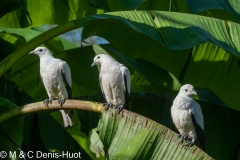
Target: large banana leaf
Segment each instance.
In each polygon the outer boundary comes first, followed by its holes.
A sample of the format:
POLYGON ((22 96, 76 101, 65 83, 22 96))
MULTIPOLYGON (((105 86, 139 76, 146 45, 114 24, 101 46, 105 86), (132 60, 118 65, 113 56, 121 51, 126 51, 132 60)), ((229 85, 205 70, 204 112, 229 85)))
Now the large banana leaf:
POLYGON ((187 2, 180 0, 171 1, 167 0, 147 0, 129 1, 123 0, 119 1, 93 0, 73 0, 69 1, 63 0, 56 1, 52 0, 42 0, 36 1, 28 0, 24 1, 14 0, 10 0, 6 1, 0 1, 0 28, 21 28, 33 26, 39 26, 45 24, 60 24, 68 22, 68 21, 84 17, 93 14, 101 13, 103 12, 92 5, 94 5, 106 11, 120 11, 129 10, 129 8, 143 10, 156 10, 167 11, 169 10, 175 12, 189 13, 189 7, 192 12, 196 12, 210 8, 219 9, 224 9, 229 12, 219 11, 208 11, 205 13, 201 13, 202 15, 207 16, 235 21, 237 21, 228 13, 232 14, 239 19, 239 12, 235 1, 220 1, 219 3, 215 3, 206 1, 197 2, 193 0, 188 0, 187 2))
MULTIPOLYGON (((240 130, 239 126, 240 124, 240 112, 231 109, 210 103, 199 101, 198 102, 201 106, 203 113, 204 117, 205 135, 206 151, 209 155, 215 159, 221 160, 232 159, 237 159, 238 154, 239 150, 240 136, 239 138, 240 130)), ((146 117, 151 117, 151 119, 173 130, 177 131, 174 126, 170 115, 170 110, 173 101, 173 97, 169 95, 157 94, 135 93, 131 93, 131 103, 129 110, 146 117)), ((84 100, 97 101, 104 102, 102 97, 101 100, 98 95, 94 96, 90 96, 83 98, 84 100)), ((104 138, 100 139, 105 143, 110 143, 108 139, 109 135, 107 133, 110 131, 108 130, 104 138)), ((116 145, 112 143, 106 146, 112 145, 112 147, 116 145)), ((105 149, 105 154, 109 152, 105 149)), ((107 125, 111 124, 110 120, 107 125)), ((116 119, 121 119, 120 117, 116 119)), ((113 139, 111 137, 110 141, 113 139)), ((112 132, 109 133, 113 134, 112 132)))
MULTIPOLYGON (((239 109, 238 94, 240 87, 236 85, 239 80, 238 58, 234 58, 239 56, 239 47, 238 38, 236 32, 238 32, 238 24, 230 22, 225 23, 224 21, 210 18, 185 14, 162 12, 136 12, 117 12, 110 15, 94 16, 92 20, 98 20, 93 24, 85 26, 83 32, 83 36, 86 37, 93 35, 97 35, 105 38, 126 56, 130 58, 142 58, 160 66, 168 71, 172 73, 184 83, 191 83, 197 87, 201 87, 210 89, 218 95, 228 105, 233 108, 239 109), (195 54, 191 55, 191 52, 186 50, 184 53, 176 53, 162 46, 166 46, 172 50, 181 49, 185 49, 207 41, 209 41, 228 51, 228 53, 223 50, 214 46, 203 47, 199 46, 199 54, 195 54), (206 73, 200 65, 197 63, 196 59, 201 59, 201 62, 212 64, 212 62, 221 62, 223 67, 230 69, 223 72, 215 63, 211 67, 207 65, 207 69, 211 74, 206 73), (215 55, 208 56, 214 48, 216 57, 215 55), (217 80, 211 79, 212 73, 214 73, 217 80), (206 77, 206 81, 201 81, 201 77, 206 77), (190 64, 189 66, 187 60, 188 55, 190 60, 190 64), (224 77, 224 78, 219 81, 219 77, 224 77), (103 21, 106 23, 100 23, 97 21, 103 21), (217 68, 220 72, 215 72, 217 68), (235 56, 231 56, 227 53, 234 55, 235 56), (115 33, 114 37, 111 33, 115 33), (232 84, 232 80, 236 81, 232 84), (93 26, 98 25, 98 28, 93 26), (224 90, 225 87, 229 89, 224 90), (191 70, 193 72, 187 72, 191 70), (192 80, 190 81, 189 76, 192 80), (159 45, 156 41, 160 43, 159 45), (229 81, 229 83, 224 82, 229 81)), ((82 26, 82 21, 79 20, 79 25, 82 26)))
POLYGON ((187 3, 191 11, 192 12, 194 13, 199 12, 204 10, 213 9, 217 9, 226 10, 239 20, 240 20, 240 10, 238 6, 239 1, 237 0, 211 0, 213 1, 203 0, 200 1, 196 0, 186 0, 187 3))
MULTIPOLYGON (((106 14, 90 16, 88 19, 83 19, 77 20, 79 27, 85 25, 83 32, 83 37, 88 37, 91 35, 99 35, 105 38, 111 42, 115 46, 117 39, 113 39, 113 35, 111 38, 111 33, 114 32, 118 35, 118 39, 122 37, 126 38, 137 34, 132 31, 118 30, 119 27, 123 27, 124 24, 129 28, 137 31, 147 36, 172 50, 180 50, 187 49, 205 42, 210 42, 226 50, 230 53, 238 57, 240 57, 239 53, 240 49, 238 37, 236 33, 239 32, 239 24, 230 21, 226 22, 222 20, 200 16, 195 15, 169 12, 149 11, 128 11, 124 12, 114 12, 106 14), (111 28, 117 23, 119 23, 119 26, 111 28), (91 23, 90 26, 88 23, 91 21, 96 24, 91 23), (101 20, 102 21, 106 22, 99 24, 101 20), (97 23, 98 27, 94 27, 97 23), (107 33, 106 31, 112 31, 107 33)), ((133 36, 131 40, 135 38, 133 36)))
POLYGON ((234 21, 239 21, 239 13, 240 13, 237 0, 217 0, 211 1, 205 0, 201 1, 195 0, 185 0, 187 1, 177 0, 172 1, 170 0, 140 0, 132 1, 122 0, 115 2, 107 0, 97 1, 99 0, 90 0, 88 1, 100 8, 105 9, 107 10, 105 11, 123 11, 131 9, 144 10, 150 10, 169 11, 173 12, 190 13, 194 13, 207 10, 207 12, 202 12, 199 14, 206 16, 222 19, 234 21), (233 15, 234 17, 231 16, 233 15))
MULTIPOLYGON (((115 110, 110 110, 107 112, 103 112, 102 117, 100 121, 98 126, 99 136, 104 146, 105 155, 107 159, 142 159, 140 160, 160 159, 213 159, 196 147, 187 147, 180 143, 177 134, 173 132, 167 128, 149 119, 137 114, 133 113, 129 111, 125 111, 120 114, 116 114, 115 110)), ((95 140, 93 137, 90 143, 90 147, 98 142, 98 139, 95 133, 95 140)))

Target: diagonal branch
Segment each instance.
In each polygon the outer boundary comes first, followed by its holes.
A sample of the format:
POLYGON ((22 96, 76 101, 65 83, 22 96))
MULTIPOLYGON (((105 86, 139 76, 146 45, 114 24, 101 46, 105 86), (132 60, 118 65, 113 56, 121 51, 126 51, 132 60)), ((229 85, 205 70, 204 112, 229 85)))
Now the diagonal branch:
POLYGON ((83 110, 87 111, 98 112, 100 113, 103 109, 103 107, 101 103, 93 102, 89 101, 73 100, 66 100, 66 101, 62 107, 59 104, 57 100, 54 100, 48 107, 44 106, 43 102, 40 102, 28 104, 21 107, 18 107, 8 111, 9 112, 4 113, 1 115, 0 116, 0 125, 1 125, 13 119, 30 114, 35 113, 47 111, 53 111, 61 109, 70 109, 83 110))
POLYGON ((25 55, 35 48, 49 40, 61 34, 74 29, 78 28, 78 27, 75 21, 71 21, 66 23, 65 23, 47 31, 36 37, 31 40, 22 46, 20 47, 0 62, 0 76, 1 76, 12 67, 13 63, 14 64, 25 55))

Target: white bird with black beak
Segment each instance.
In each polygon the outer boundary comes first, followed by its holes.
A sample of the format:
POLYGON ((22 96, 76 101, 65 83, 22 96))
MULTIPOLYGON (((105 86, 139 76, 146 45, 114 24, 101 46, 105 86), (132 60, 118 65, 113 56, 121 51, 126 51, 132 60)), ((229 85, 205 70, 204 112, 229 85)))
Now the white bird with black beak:
MULTIPOLYGON (((37 47, 35 50, 30 52, 29 54, 35 54, 39 56, 40 60, 40 74, 44 85, 48 95, 49 99, 44 100, 45 107, 46 105, 47 107, 49 103, 52 103, 52 100, 57 99, 61 107, 65 103, 65 99, 71 99, 71 92, 72 92, 71 88, 72 84, 71 73, 70 68, 66 62, 59 59, 54 58, 53 56, 47 48, 43 47, 37 47)), ((60 110, 63 119, 64 127, 69 128, 67 127, 72 127, 73 123, 72 122, 71 115, 71 111, 69 110, 60 110)))
POLYGON ((200 106, 194 99, 193 101, 192 95, 196 93, 193 86, 189 84, 184 84, 181 88, 176 98, 174 99, 173 104, 171 108, 171 113, 172 119, 181 136, 181 141, 184 141, 182 140, 188 138, 191 140, 186 144, 190 146, 192 146, 195 142, 198 138, 202 149, 205 150, 204 129, 204 121, 202 111, 200 106))
POLYGON ((113 105, 114 105, 117 110, 119 114, 123 108, 128 108, 129 101, 130 87, 131 80, 130 79, 130 73, 128 69, 124 65, 119 63, 111 57, 109 55, 101 54, 100 54, 96 56, 95 55, 94 60, 92 66, 96 65, 100 65, 101 67, 99 75, 99 81, 102 93, 107 103, 105 105, 105 110, 106 110, 113 105))

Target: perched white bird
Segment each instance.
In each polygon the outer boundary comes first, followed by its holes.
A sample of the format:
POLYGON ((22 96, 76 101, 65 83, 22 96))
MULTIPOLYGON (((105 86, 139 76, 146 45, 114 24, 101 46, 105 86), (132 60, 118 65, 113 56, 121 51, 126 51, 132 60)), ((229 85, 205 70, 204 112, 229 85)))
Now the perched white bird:
POLYGON ((124 65, 119 63, 111 57, 108 55, 104 54, 100 54, 96 56, 95 55, 94 60, 92 66, 96 65, 100 65, 101 67, 99 77, 99 81, 102 93, 103 94, 106 101, 105 106, 105 110, 106 110, 113 105, 114 105, 117 110, 119 114, 123 108, 128 108, 130 89, 130 83, 131 83, 129 70, 124 65))
MULTIPOLYGON (((47 107, 50 102, 51 104, 53 99, 59 99, 59 101, 58 101, 61 106, 65 103, 65 99, 71 99, 71 91, 72 93, 71 87, 72 83, 71 74, 70 68, 66 62, 59 59, 54 58, 53 56, 47 48, 43 47, 37 47, 35 50, 30 52, 29 54, 35 54, 39 56, 40 60, 40 75, 48 95, 49 99, 44 100, 45 107, 46 105, 47 107)), ((72 122, 71 115, 71 111, 69 110, 60 110, 63 119, 64 127, 72 127, 73 123, 72 122)))
POLYGON ((193 86, 189 84, 184 84, 181 88, 176 98, 174 99, 173 104, 171 108, 171 113, 172 119, 176 127, 180 133, 181 138, 181 142, 184 139, 189 138, 190 140, 187 144, 187 145, 192 146, 198 138, 202 149, 205 150, 204 129, 204 121, 202 111, 200 106, 194 99, 193 101, 192 95, 196 93, 193 86))

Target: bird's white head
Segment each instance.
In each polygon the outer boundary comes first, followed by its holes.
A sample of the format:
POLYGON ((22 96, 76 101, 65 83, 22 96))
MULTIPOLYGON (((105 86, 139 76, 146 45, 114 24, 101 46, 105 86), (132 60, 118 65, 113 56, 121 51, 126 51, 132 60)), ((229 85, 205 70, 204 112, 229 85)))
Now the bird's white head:
POLYGON ((186 96, 191 97, 194 93, 196 95, 198 94, 194 91, 194 87, 190 84, 186 84, 181 87, 178 95, 182 96, 186 96))
POLYGON ((108 55, 104 54, 100 54, 96 56, 95 55, 93 62, 94 63, 90 66, 99 65, 100 65, 104 62, 102 61, 114 60, 108 55))
POLYGON ((48 49, 44 47, 37 47, 37 48, 29 53, 30 54, 35 54, 39 56, 39 57, 46 56, 52 56, 52 55, 48 49))

